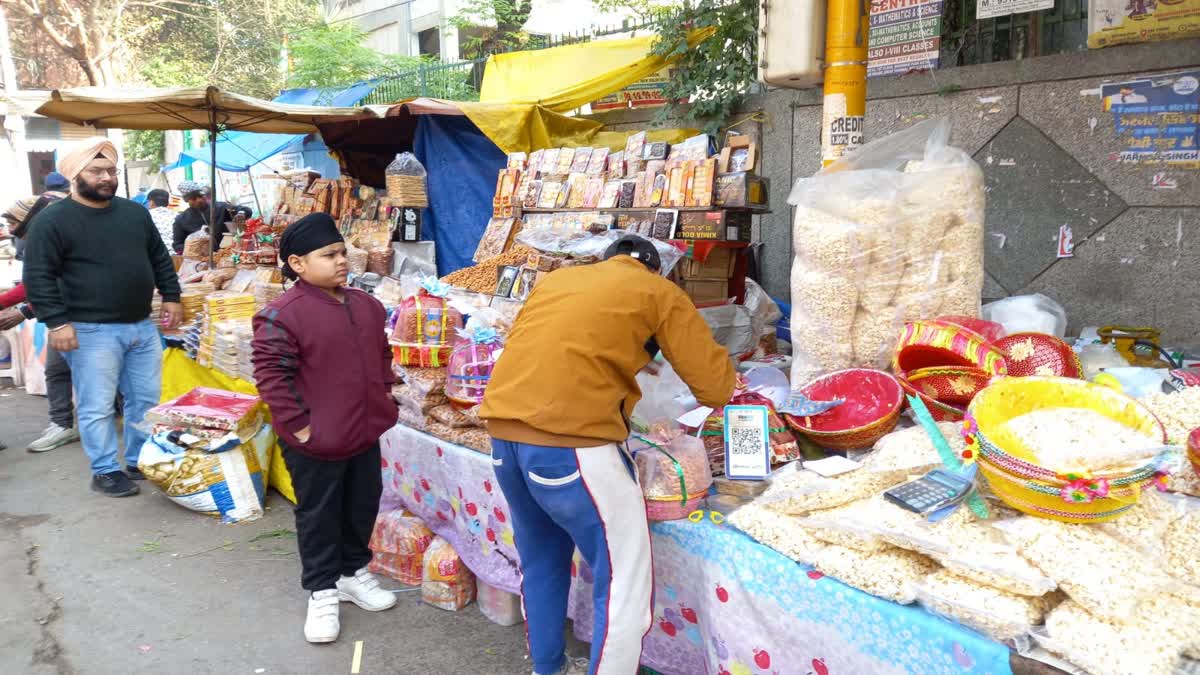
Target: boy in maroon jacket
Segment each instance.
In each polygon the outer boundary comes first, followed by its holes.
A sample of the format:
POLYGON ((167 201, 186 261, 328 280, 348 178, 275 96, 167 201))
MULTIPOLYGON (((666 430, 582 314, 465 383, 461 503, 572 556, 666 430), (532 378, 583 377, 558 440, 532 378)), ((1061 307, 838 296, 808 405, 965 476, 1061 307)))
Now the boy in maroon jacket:
POLYGON ((282 234, 279 250, 285 277, 300 280, 254 318, 253 360, 259 393, 269 407, 297 499, 295 515, 303 588, 311 592, 304 634, 310 643, 333 642, 340 632, 339 601, 350 601, 371 612, 394 607, 395 595, 381 588, 366 567, 372 556, 369 545, 382 490, 379 437, 397 421, 398 409, 389 395, 392 382, 391 355, 385 332, 386 310, 376 299, 361 291, 343 286, 348 276, 346 246, 331 216, 317 212, 295 222, 282 234))

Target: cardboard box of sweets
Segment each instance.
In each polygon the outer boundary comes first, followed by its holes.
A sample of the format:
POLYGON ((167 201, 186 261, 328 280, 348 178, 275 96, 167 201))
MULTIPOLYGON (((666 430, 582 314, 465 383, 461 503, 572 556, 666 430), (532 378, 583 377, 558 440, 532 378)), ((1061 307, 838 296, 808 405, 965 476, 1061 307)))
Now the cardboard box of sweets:
POLYGON ((730 208, 766 208, 768 203, 769 186, 768 179, 745 172, 719 174, 716 179, 715 198, 715 205, 730 208))
POLYGON ((682 287, 695 304, 699 305, 704 303, 723 302, 729 299, 729 284, 727 280, 691 279, 686 279, 681 282, 682 287))
POLYGON ((675 239, 691 240, 736 241, 750 243, 752 238, 752 225, 751 214, 747 212, 725 211, 681 211, 679 215, 679 221, 676 228, 675 239))
POLYGON ((700 262, 691 257, 686 257, 681 260, 679 268, 681 277, 688 280, 706 279, 711 280, 727 280, 733 275, 738 253, 737 249, 722 247, 717 247, 710 252, 704 262, 700 262))

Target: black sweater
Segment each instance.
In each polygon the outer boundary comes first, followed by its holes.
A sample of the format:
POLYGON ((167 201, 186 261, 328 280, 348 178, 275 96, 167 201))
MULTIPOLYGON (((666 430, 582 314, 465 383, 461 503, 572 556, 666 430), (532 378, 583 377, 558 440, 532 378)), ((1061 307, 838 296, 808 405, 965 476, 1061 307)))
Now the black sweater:
POLYGON ((134 202, 116 196, 107 208, 91 208, 71 199, 64 199, 45 208, 30 225, 23 274, 28 300, 39 320, 51 328, 70 322, 115 323, 136 323, 149 317, 155 286, 167 302, 180 302, 181 289, 171 258, 147 210, 134 202))

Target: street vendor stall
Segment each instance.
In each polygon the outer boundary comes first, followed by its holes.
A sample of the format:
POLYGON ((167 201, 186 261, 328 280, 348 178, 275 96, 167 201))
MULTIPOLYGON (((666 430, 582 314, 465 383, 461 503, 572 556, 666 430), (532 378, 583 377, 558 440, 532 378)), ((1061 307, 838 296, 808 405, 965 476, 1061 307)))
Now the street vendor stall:
MULTIPOLYGON (((1009 649, 966 628, 934 616, 918 608, 897 605, 845 585, 804 565, 799 565, 730 527, 713 523, 711 510, 695 523, 685 519, 652 525, 655 573, 655 622, 644 642, 642 663, 666 675, 693 675, 697 673, 919 673, 923 675, 970 672, 998 675, 1009 673, 1009 649)), ((512 593, 519 593, 520 575, 506 501, 495 483, 489 456, 398 425, 383 437, 384 510, 403 507, 421 518, 433 532, 449 541, 479 580, 512 593)), ((577 555, 570 612, 578 637, 590 641, 592 613, 590 574, 577 555)))

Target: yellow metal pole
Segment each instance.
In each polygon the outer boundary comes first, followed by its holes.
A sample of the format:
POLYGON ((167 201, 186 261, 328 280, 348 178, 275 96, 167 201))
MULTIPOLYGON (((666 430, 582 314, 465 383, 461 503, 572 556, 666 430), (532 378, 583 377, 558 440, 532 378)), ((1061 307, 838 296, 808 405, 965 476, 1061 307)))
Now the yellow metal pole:
POLYGON ((822 150, 823 165, 827 165, 864 144, 864 126, 868 48, 869 0, 828 0, 827 15, 823 111, 822 150))

